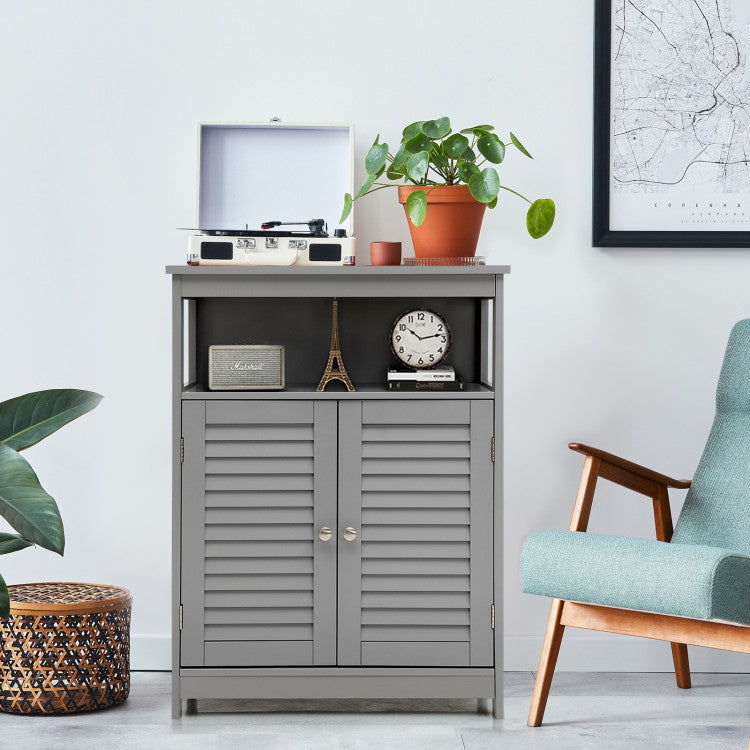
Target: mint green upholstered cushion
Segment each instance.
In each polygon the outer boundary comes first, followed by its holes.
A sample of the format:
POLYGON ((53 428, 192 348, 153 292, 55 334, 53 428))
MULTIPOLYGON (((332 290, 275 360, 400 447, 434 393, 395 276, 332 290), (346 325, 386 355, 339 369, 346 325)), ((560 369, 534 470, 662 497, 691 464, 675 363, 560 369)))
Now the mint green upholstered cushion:
POLYGON ((704 452, 697 468, 676 526, 672 542, 676 544, 702 544, 731 549, 750 556, 750 319, 738 322, 731 332, 717 388, 716 415, 704 452))
POLYGON ((670 544, 644 539, 557 530, 543 530, 531 534, 524 542, 521 565, 521 585, 523 591, 561 599, 703 619, 719 619, 750 625, 750 558, 725 549, 702 545, 670 544))

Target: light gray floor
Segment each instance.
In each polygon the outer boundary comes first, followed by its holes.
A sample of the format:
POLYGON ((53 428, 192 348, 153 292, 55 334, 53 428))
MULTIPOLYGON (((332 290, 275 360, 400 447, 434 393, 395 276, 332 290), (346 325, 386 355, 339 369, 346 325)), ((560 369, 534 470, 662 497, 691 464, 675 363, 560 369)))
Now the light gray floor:
POLYGON ((505 719, 501 722, 476 713, 475 701, 200 701, 197 713, 173 722, 170 717, 170 674, 141 672, 132 674, 130 699, 120 706, 96 713, 57 717, 31 717, 0 714, 0 748, 10 750, 290 750, 484 750, 534 748, 549 750, 630 750, 641 747, 651 750, 732 748, 746 750, 750 728, 750 675, 694 674, 692 690, 677 690, 672 674, 619 674, 559 673, 555 678, 543 728, 530 729, 525 726, 533 680, 532 673, 506 673, 505 719))

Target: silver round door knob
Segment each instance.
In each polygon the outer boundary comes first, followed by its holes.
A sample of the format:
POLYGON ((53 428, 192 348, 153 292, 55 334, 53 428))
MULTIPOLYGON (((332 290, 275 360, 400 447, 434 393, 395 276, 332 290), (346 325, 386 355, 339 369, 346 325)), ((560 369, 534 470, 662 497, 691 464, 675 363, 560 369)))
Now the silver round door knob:
POLYGON ((346 527, 343 532, 343 536, 346 541, 354 541, 357 537, 357 530, 352 527, 346 527))
POLYGON ((332 538, 333 534, 332 529, 326 526, 319 528, 318 536, 320 540, 324 541, 328 541, 332 538))

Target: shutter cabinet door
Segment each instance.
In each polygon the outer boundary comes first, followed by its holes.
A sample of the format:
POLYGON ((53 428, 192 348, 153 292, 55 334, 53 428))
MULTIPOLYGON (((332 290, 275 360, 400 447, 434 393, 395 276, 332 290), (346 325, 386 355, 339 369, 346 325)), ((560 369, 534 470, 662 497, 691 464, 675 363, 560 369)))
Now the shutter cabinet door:
POLYGON ((491 619, 492 575, 493 466, 491 458, 493 407, 487 400, 445 401, 400 401, 342 402, 339 407, 339 625, 338 662, 342 665, 383 666, 490 666, 493 662, 491 619), (359 532, 355 541, 344 541, 343 530, 350 525, 359 532))
POLYGON ((335 664, 336 537, 324 542, 317 537, 321 526, 336 528, 336 415, 336 403, 240 401, 189 401, 183 404, 183 434, 185 449, 183 468, 181 598, 183 605, 182 666, 302 666, 335 664))

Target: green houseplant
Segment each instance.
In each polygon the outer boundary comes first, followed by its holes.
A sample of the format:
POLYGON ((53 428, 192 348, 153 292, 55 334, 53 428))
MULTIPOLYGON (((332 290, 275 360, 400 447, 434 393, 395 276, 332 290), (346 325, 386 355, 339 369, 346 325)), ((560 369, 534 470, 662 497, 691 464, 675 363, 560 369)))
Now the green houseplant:
MULTIPOLYGON (((65 543, 63 525, 56 502, 42 487, 33 469, 20 452, 34 445, 67 423, 96 407, 103 397, 93 392, 73 389, 52 389, 27 394, 0 403, 0 514, 18 534, 0 532, 0 555, 17 551, 32 545, 37 545, 63 555, 65 543)), ((0 618, 8 617, 10 609, 9 594, 4 580, 0 575, 0 618)))
MULTIPOLYGON (((479 125, 453 132, 449 118, 442 118, 412 123, 403 130, 400 144, 395 153, 377 136, 365 159, 367 177, 355 195, 345 194, 341 223, 349 215, 354 201, 368 194, 402 182, 399 193, 407 215, 417 251, 417 240, 414 229, 422 226, 428 216, 428 204, 442 193, 453 194, 448 202, 455 202, 461 196, 474 205, 471 210, 479 221, 474 232, 477 238, 485 207, 496 208, 501 190, 511 193, 530 203, 526 218, 527 232, 536 240, 551 230, 555 215, 555 203, 549 198, 532 201, 501 182, 496 166, 504 161, 507 147, 513 147, 529 158, 533 158, 512 132, 506 144, 496 133, 493 125, 479 125)), ((451 230, 436 226, 436 234, 451 230)), ((447 225, 456 221, 455 216, 451 216, 447 225)))

